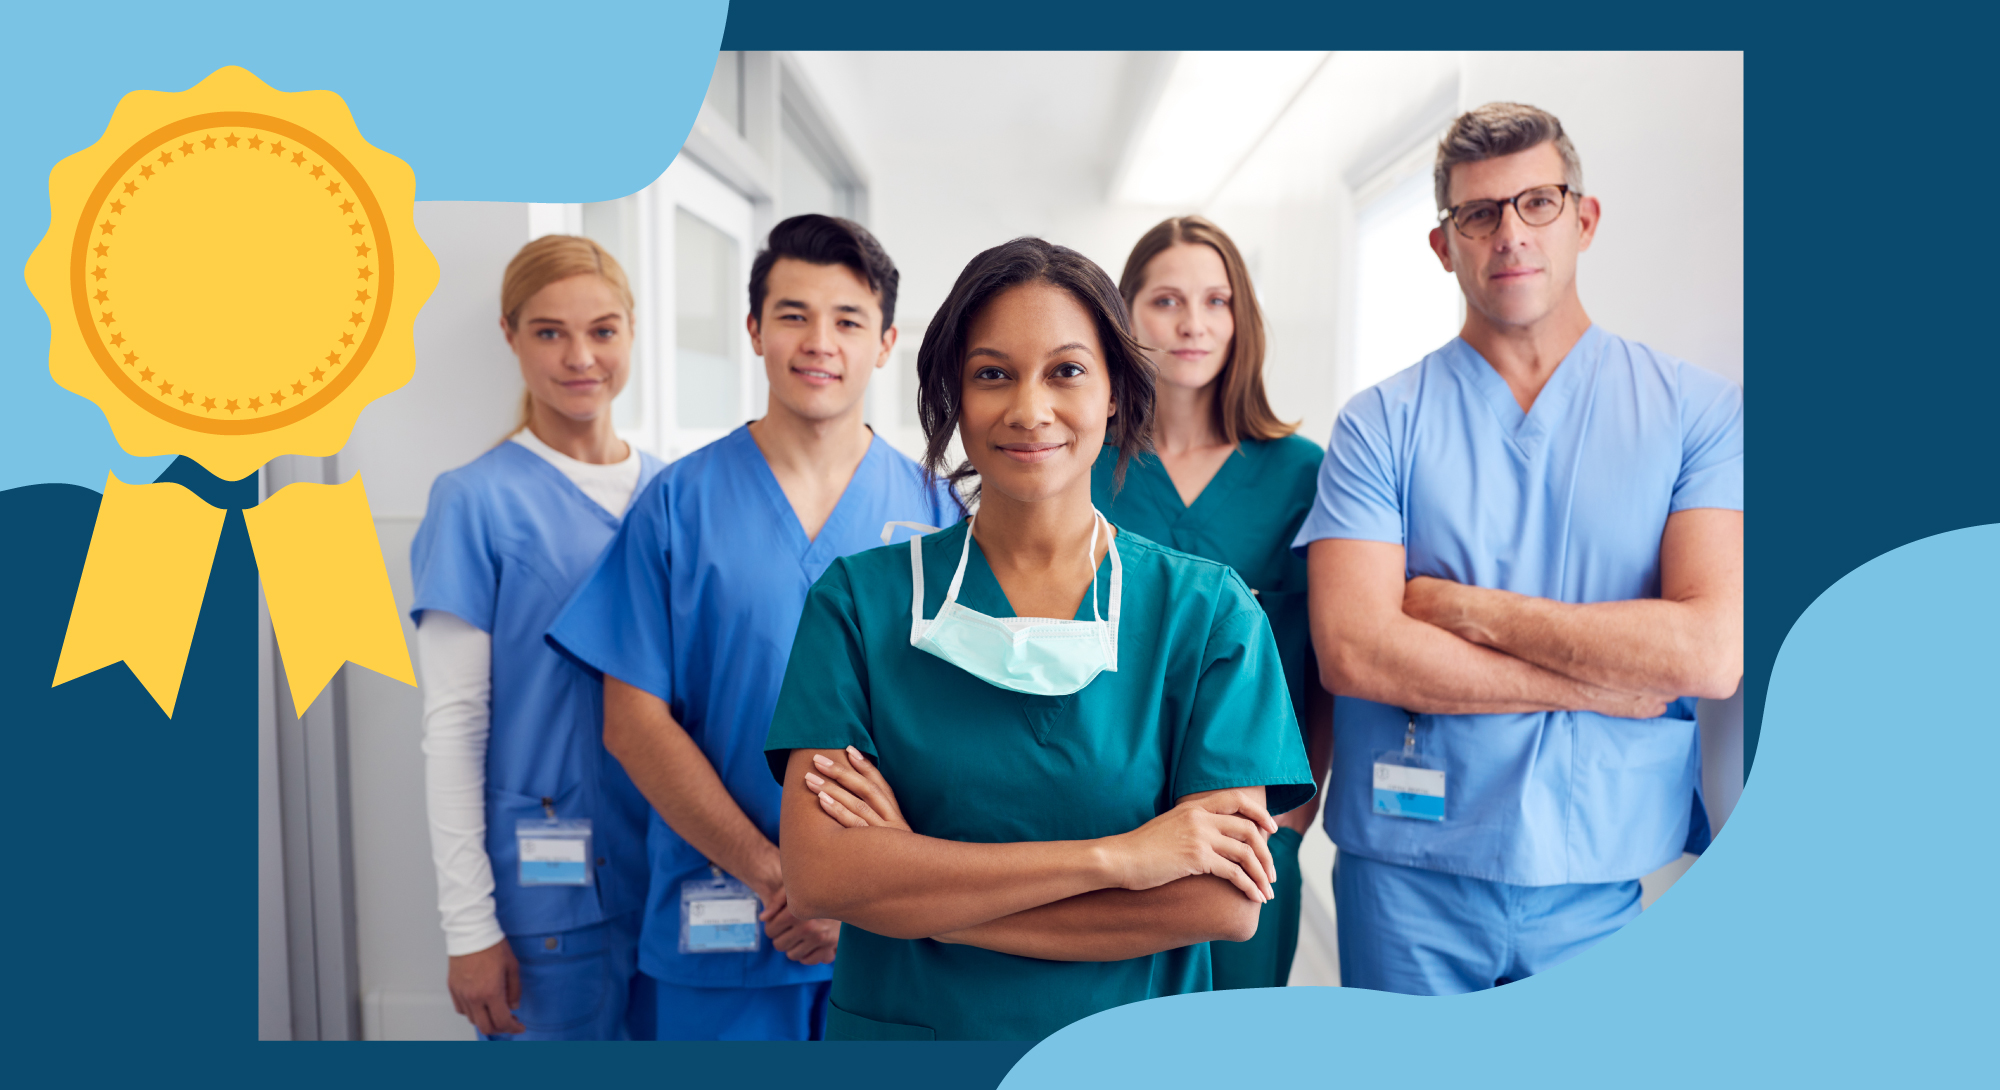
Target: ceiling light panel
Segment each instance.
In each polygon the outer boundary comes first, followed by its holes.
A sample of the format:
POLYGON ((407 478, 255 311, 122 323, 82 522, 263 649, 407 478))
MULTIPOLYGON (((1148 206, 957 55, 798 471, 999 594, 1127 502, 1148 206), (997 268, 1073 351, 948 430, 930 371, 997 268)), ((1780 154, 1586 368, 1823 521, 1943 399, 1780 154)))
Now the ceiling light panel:
POLYGON ((1327 55, 1322 52, 1181 52, 1152 109, 1133 141, 1113 189, 1112 200, 1137 204, 1195 206, 1208 199, 1251 150, 1327 55))

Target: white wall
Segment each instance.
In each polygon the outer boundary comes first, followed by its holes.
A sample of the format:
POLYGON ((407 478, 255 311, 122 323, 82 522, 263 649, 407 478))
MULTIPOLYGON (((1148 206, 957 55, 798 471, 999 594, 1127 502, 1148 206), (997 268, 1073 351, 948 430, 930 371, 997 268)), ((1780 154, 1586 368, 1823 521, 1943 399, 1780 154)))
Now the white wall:
POLYGON ((797 53, 796 57, 860 157, 870 180, 869 224, 902 272, 897 321, 902 339, 881 392, 894 395, 871 399, 871 424, 909 454, 923 446, 914 411, 914 365, 924 328, 966 263, 980 251, 1018 236, 1037 235, 1078 250, 1099 263, 1115 279, 1134 240, 1172 209, 1110 205, 1105 194, 1123 142, 1124 126, 1136 111, 1134 80, 1139 62, 1125 53, 797 53))
MULTIPOLYGON (((430 485, 440 473, 475 459, 512 430, 522 390, 519 372, 497 326, 500 277, 509 259, 530 238, 528 205, 466 202, 418 202, 416 226, 442 267, 439 285, 416 321, 417 374, 405 387, 367 408, 337 464, 343 478, 359 470, 364 480, 396 599, 414 655, 409 546, 425 509, 430 485)), ((463 1039, 472 1036, 469 1024, 453 1011, 445 984, 447 961, 437 913, 424 803, 420 690, 351 665, 345 668, 357 948, 364 1034, 371 1039, 463 1039)))
POLYGON ((1370 169, 1434 138, 1450 112, 1497 100, 1527 101, 1561 117, 1583 160, 1586 191, 1602 200, 1606 218, 1578 273, 1584 305, 1604 327, 1742 381, 1742 54, 1624 54, 1336 53, 1205 212, 1232 234, 1250 260, 1270 326, 1269 384, 1282 411, 1305 417, 1304 433, 1322 443, 1341 404, 1352 395, 1352 186, 1366 184, 1370 169))
POLYGON ((1604 220, 1578 274, 1585 307, 1606 328, 1743 382, 1743 58, 1741 53, 1465 53, 1463 99, 1468 107, 1496 100, 1526 101, 1561 117, 1582 159, 1586 190, 1603 204, 1604 220))

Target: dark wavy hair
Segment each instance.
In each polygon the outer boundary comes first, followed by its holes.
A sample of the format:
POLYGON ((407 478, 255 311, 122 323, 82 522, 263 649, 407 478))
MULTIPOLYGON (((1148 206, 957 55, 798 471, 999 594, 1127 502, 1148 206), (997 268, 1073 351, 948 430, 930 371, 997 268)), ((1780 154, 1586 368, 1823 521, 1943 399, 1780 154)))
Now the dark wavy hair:
MULTIPOLYGON (((918 356, 918 415, 927 440, 923 466, 932 479, 939 478, 949 441, 959 426, 968 333, 973 323, 989 303, 1004 291, 1027 284, 1045 284, 1070 294, 1092 317, 1102 346, 1116 410, 1115 430, 1118 455, 1113 482, 1120 487, 1131 456, 1150 450, 1155 402, 1155 367, 1132 334, 1125 301, 1105 270, 1077 251, 1033 237, 1021 237, 982 252, 967 265, 927 327, 918 356)), ((945 476, 955 486, 978 473, 968 459, 945 476)))
POLYGON ((900 273, 873 233, 851 220, 818 214, 805 214, 784 219, 772 228, 765 248, 756 255, 750 271, 749 290, 750 314, 761 323, 763 303, 767 293, 769 272, 778 259, 788 257, 818 265, 841 265, 853 271, 879 298, 882 311, 882 332, 886 332, 893 323, 900 273))

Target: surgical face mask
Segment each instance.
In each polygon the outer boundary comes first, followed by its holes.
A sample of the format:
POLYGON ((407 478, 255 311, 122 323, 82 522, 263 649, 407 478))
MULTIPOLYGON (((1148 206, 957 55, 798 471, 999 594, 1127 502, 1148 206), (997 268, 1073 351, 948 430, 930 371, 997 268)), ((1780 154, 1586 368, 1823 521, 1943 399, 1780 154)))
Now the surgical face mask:
POLYGON ((927 620, 923 616, 925 588, 920 537, 910 540, 913 584, 911 645, 945 660, 995 686, 1033 695, 1065 696, 1085 688, 1101 671, 1117 669, 1118 622, 1122 589, 1122 568, 1115 540, 1107 539, 1111 567, 1108 618, 1099 616, 1095 576, 1095 547, 1101 515, 1093 510, 1093 528, 1087 554, 1093 573, 1090 591, 1093 621, 1040 618, 993 618, 956 602, 968 563, 973 527, 968 528, 957 569, 937 617, 927 620))

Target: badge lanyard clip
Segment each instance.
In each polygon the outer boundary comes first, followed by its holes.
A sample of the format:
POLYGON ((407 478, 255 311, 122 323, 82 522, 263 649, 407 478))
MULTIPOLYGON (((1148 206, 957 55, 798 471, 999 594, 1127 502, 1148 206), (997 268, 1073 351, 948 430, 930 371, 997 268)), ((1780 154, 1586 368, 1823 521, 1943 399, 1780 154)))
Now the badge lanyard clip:
POLYGON ((1416 746, 1417 725, 1415 713, 1405 713, 1408 717, 1402 749, 1379 751, 1374 762, 1372 813, 1383 816, 1440 822, 1445 818, 1446 775, 1440 763, 1418 754, 1416 746))
POLYGON ((680 892, 681 911, 680 952, 684 954, 751 953, 760 949, 759 901, 749 888, 710 862, 708 878, 693 877, 682 881, 680 892))
POLYGON ((557 818, 552 797, 543 796, 540 800, 544 815, 540 818, 521 818, 516 824, 520 884, 525 887, 542 886, 586 886, 593 881, 592 825, 589 819, 562 820, 557 818))

